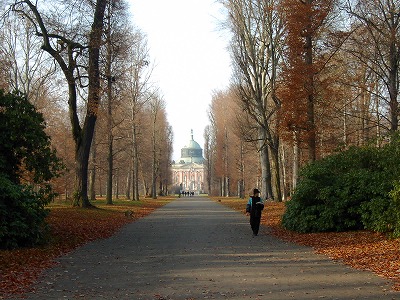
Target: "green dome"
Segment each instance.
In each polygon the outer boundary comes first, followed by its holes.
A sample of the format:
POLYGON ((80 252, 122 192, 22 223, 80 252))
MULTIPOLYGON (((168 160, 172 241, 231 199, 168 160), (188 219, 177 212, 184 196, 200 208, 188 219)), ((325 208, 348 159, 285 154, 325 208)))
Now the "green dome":
POLYGON ((192 140, 190 140, 188 144, 183 147, 185 148, 198 149, 202 149, 199 144, 195 141, 194 142, 193 137, 192 135, 192 140))
POLYGON ((191 132, 191 139, 188 144, 181 149, 181 161, 183 161, 186 163, 194 162, 195 163, 203 163, 204 159, 202 155, 202 149, 198 143, 193 139, 193 129, 191 132))

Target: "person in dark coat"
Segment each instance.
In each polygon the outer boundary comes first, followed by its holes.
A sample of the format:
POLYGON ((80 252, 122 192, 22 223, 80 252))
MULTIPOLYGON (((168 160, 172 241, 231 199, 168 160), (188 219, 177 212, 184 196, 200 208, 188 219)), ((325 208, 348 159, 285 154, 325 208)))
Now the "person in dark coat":
POLYGON ((253 192, 253 196, 250 197, 246 207, 246 213, 250 213, 250 222, 251 228, 253 232, 253 236, 257 236, 259 231, 260 224, 262 211, 264 208, 264 204, 262 199, 260 196, 260 192, 258 189, 254 189, 253 192))

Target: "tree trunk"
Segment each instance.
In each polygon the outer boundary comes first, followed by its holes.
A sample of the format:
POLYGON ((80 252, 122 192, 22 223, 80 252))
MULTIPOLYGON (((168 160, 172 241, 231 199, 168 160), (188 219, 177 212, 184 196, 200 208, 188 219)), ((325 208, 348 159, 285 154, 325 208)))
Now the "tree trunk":
POLYGON ((280 146, 281 148, 280 152, 281 156, 281 162, 280 167, 281 165, 282 179, 282 201, 286 201, 288 193, 288 184, 289 180, 287 178, 287 169, 286 171, 287 165, 286 161, 285 148, 282 142, 280 146))
POLYGON ((388 84, 389 88, 390 104, 389 103, 390 109, 390 130, 392 133, 396 132, 398 128, 399 116, 399 110, 398 97, 399 89, 398 91, 399 85, 399 71, 400 51, 398 45, 397 47, 395 31, 393 29, 391 35, 390 51, 389 53, 390 57, 389 80, 388 84))
POLYGON ((96 181, 96 167, 97 161, 96 163, 97 155, 97 149, 95 141, 96 133, 95 131, 93 138, 91 150, 91 165, 90 178, 89 193, 91 202, 96 200, 96 191, 95 187, 96 181))
POLYGON ((293 135, 293 165, 292 184, 292 188, 293 188, 292 192, 294 191, 297 185, 299 175, 300 163, 300 150, 298 136, 297 132, 294 132, 293 135))
POLYGON ((119 169, 117 169, 115 173, 116 173, 114 177, 115 181, 115 199, 119 199, 119 169))
POLYGON ((157 179, 156 170, 156 152, 155 137, 155 133, 153 129, 153 146, 152 153, 153 151, 152 164, 152 174, 151 193, 151 197, 154 199, 158 198, 157 197, 156 188, 157 190, 156 183, 156 177, 157 179))
POLYGON ((138 153, 137 136, 135 120, 135 119, 133 115, 133 119, 132 136, 132 163, 133 167, 132 178, 132 200, 139 201, 139 158, 138 153))
MULTIPOLYGON (((75 127, 74 139, 76 144, 76 159, 77 185, 75 195, 74 204, 77 205, 81 204, 82 207, 87 208, 92 206, 88 198, 87 188, 88 178, 88 164, 90 149, 97 117, 100 98, 100 82, 99 57, 102 33, 103 33, 103 22, 105 9, 107 0, 97 0, 95 10, 94 18, 89 38, 89 62, 88 75, 89 85, 88 92, 87 111, 84 123, 80 135, 76 135, 78 128, 75 127)), ((76 114, 73 118, 79 123, 78 118, 76 114)), ((76 101, 74 105, 76 106, 76 101)))
POLYGON ((269 147, 270 151, 271 163, 271 175, 272 179, 271 180, 273 195, 273 200, 277 201, 278 202, 282 202, 281 180, 280 172, 279 151, 279 139, 275 137, 274 141, 275 139, 274 147, 269 147))
POLYGON ((225 197, 230 197, 230 179, 227 175, 224 179, 225 181, 225 197))
MULTIPOLYGON (((315 100, 314 83, 313 58, 313 42, 312 37, 310 32, 306 37, 306 48, 305 61, 308 68, 307 81, 306 86, 307 94, 307 124, 308 122, 307 131, 308 157, 309 161, 316 161, 316 132, 315 119, 314 104, 315 100)), ((311 29, 308 30, 311 32, 311 29)), ((307 1, 313 1, 309 0, 307 1)))
POLYGON ((108 147, 108 152, 107 163, 108 167, 107 172, 107 178, 106 197, 106 204, 111 205, 113 204, 112 196, 113 184, 113 141, 112 134, 109 134, 108 147))
POLYGON ((132 168, 130 167, 127 174, 126 179, 126 189, 125 196, 126 194, 126 199, 129 200, 131 199, 130 194, 131 196, 130 192, 131 188, 130 189, 131 185, 131 178, 132 168))
POLYGON ((265 199, 273 198, 272 186, 271 181, 271 170, 269 158, 268 147, 264 144, 265 138, 265 133, 263 129, 259 127, 259 146, 261 173, 261 192, 265 199))
POLYGON ((103 198, 103 186, 102 173, 99 168, 99 172, 97 173, 98 177, 97 175, 98 181, 98 191, 99 197, 103 198))
POLYGON ((244 156, 243 142, 241 140, 240 151, 240 171, 239 188, 238 186, 239 191, 238 196, 242 199, 244 199, 245 195, 244 196, 245 189, 244 191, 244 186, 245 178, 244 180, 245 175, 244 171, 245 169, 244 156))
MULTIPOLYGON (((107 175, 106 204, 111 205, 113 204, 112 196, 113 186, 113 141, 112 106, 112 76, 111 72, 112 54, 111 35, 111 31, 110 18, 107 18, 106 39, 106 45, 107 49, 106 58, 105 74, 107 81, 107 124, 108 146, 108 153, 107 160, 108 164, 107 175)), ((110 9, 111 5, 108 5, 109 9, 110 9)), ((109 11, 109 15, 111 14, 109 11)))
POLYGON ((224 136, 224 181, 224 195, 225 197, 229 197, 230 196, 229 173, 229 151, 228 144, 229 146, 228 139, 228 133, 226 125, 224 128, 225 133, 224 136))
POLYGON ((381 143, 381 116, 379 112, 380 103, 379 96, 379 85, 376 78, 375 89, 376 89, 375 94, 375 110, 377 123, 376 126, 376 137, 377 147, 380 147, 381 143))
POLYGON ((88 192, 88 165, 91 139, 88 137, 84 138, 79 146, 76 150, 76 189, 74 197, 74 206, 80 206, 84 208, 88 208, 93 207, 89 200, 87 190, 88 192))

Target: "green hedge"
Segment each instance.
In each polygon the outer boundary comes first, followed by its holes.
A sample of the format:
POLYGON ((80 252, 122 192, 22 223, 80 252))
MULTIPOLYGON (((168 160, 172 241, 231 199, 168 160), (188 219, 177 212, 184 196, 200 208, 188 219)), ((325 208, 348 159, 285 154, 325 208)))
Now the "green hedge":
POLYGON ((300 232, 312 232, 341 231, 361 229, 367 229, 380 232, 387 232, 394 236, 400 236, 400 174, 399 170, 400 164, 400 141, 398 137, 394 137, 391 143, 381 148, 371 147, 352 148, 317 161, 304 167, 301 172, 301 178, 291 201, 287 202, 287 209, 283 217, 282 223, 285 228, 300 232))

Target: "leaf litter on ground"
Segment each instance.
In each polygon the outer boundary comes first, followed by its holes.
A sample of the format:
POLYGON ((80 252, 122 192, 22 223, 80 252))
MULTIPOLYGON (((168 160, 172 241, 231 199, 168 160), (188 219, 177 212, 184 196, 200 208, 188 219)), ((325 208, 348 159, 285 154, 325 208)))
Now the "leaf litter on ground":
MULTIPOLYGON (((98 239, 110 237, 123 226, 151 213, 155 209, 173 199, 161 199, 139 201, 136 203, 129 201, 125 204, 108 206, 99 204, 97 209, 88 209, 74 208, 67 206, 55 206, 50 208, 50 213, 47 219, 51 229, 51 242, 45 246, 12 250, 0 250, 0 299, 4 299, 13 295, 20 295, 32 290, 32 286, 38 279, 43 270, 55 264, 55 259, 88 242, 98 239), (129 209, 134 213, 129 217, 124 213, 129 209)), ((286 230, 281 225, 281 219, 285 209, 285 203, 267 202, 261 222, 268 227, 270 233, 277 237, 287 241, 307 246, 313 247, 317 253, 326 255, 332 259, 341 261, 346 264, 358 269, 369 270, 392 281, 394 290, 400 290, 400 239, 388 239, 385 235, 367 231, 302 234, 286 230)), ((244 213, 247 200, 228 198, 215 198, 221 203, 244 213)))
POLYGON ((49 205, 50 212, 46 220, 50 227, 49 242, 45 245, 39 246, 32 248, 24 248, 12 250, 0 250, 0 299, 4 299, 12 296, 21 295, 32 290, 32 286, 38 279, 43 270, 54 265, 56 258, 67 253, 88 242, 109 237, 115 233, 123 226, 149 214, 157 208, 164 205, 173 199, 161 197, 157 199, 146 199, 142 201, 119 201, 117 205, 106 205, 102 202, 96 203, 96 208, 90 209, 85 209, 73 207, 66 205, 49 205))
MULTIPOLYGON (((311 233, 307 234, 298 233, 284 229, 281 225, 281 220, 285 210, 285 203, 267 202, 262 217, 261 223, 269 227, 269 233, 277 237, 286 241, 312 247, 317 253, 325 255, 334 260, 340 261, 347 265, 357 269, 372 271, 377 275, 392 281, 394 290, 400 291, 400 239, 389 239, 386 235, 365 230, 346 232, 311 233)), ((247 200, 243 199, 223 198, 215 198, 219 202, 241 212, 245 213, 245 208, 247 200)))

